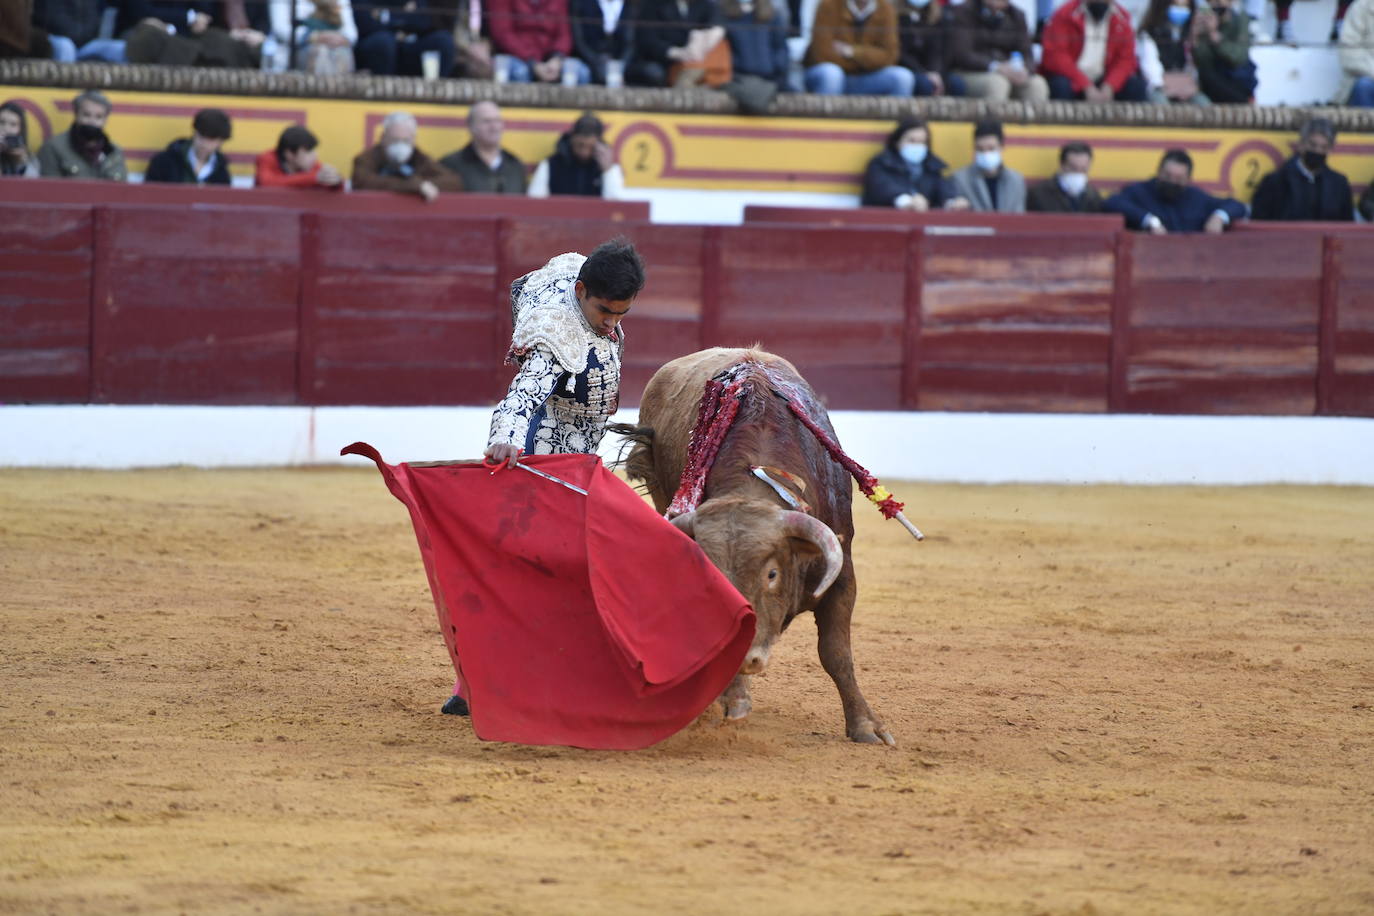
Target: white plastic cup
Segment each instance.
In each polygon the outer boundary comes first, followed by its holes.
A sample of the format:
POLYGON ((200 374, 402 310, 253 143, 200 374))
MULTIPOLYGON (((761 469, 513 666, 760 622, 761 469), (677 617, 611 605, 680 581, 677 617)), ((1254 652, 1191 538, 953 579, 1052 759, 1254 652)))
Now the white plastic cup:
POLYGON ((494 82, 501 84, 509 83, 510 71, 510 60, 508 56, 504 55, 495 55, 493 63, 493 74, 494 82))
POLYGON ((608 59, 605 63, 605 84, 607 88, 614 89, 622 88, 624 84, 624 61, 617 59, 608 59))
POLYGON ((561 77, 561 83, 563 87, 571 88, 576 87, 579 83, 578 72, 571 58, 564 58, 562 62, 561 77))
POLYGON ((423 78, 429 81, 437 80, 439 77, 439 72, 441 57, 440 52, 436 50, 431 50, 422 52, 421 58, 423 78))

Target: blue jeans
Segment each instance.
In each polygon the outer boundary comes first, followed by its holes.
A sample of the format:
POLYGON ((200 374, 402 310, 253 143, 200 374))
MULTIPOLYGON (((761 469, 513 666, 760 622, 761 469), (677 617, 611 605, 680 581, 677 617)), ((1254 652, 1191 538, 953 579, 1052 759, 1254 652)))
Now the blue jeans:
POLYGON ((406 41, 398 41, 395 34, 381 29, 360 39, 354 48, 357 67, 378 75, 421 75, 421 55, 427 51, 438 51, 440 55, 439 77, 444 78, 451 74, 456 54, 454 40, 451 32, 444 30, 436 30, 406 41))
MULTIPOLYGON (((966 95, 966 85, 962 77, 956 74, 950 73, 942 75, 945 97, 962 97, 966 95)), ((934 84, 926 73, 914 73, 915 81, 914 95, 919 97, 934 96, 934 84)))
POLYGON ((837 64, 827 62, 808 67, 805 73, 805 82, 808 91, 819 94, 834 95, 876 95, 910 97, 914 92, 916 77, 908 69, 898 66, 889 66, 867 73, 849 75, 837 64))
MULTIPOLYGON (((529 63, 519 58, 509 55, 498 55, 496 56, 509 62, 508 81, 512 83, 529 83, 533 81, 533 74, 529 63)), ((585 85, 591 82, 591 71, 589 66, 579 58, 571 57, 563 57, 565 68, 570 68, 577 74, 577 85, 585 85)))
MULTIPOLYGON (((1133 74, 1114 95, 1114 100, 1118 101, 1141 102, 1148 101, 1148 91, 1143 79, 1137 74, 1133 74)), ((1070 79, 1066 76, 1055 74, 1047 77, 1051 100, 1081 100, 1085 97, 1083 92, 1074 92, 1070 79)))
POLYGON ((50 34, 49 37, 52 53, 51 59, 58 62, 70 63, 77 61, 77 48, 74 41, 64 36, 50 34))
POLYGON ((77 60, 99 60, 111 63, 127 63, 126 50, 126 42, 118 39, 94 39, 81 47, 77 54, 77 60))
POLYGON ((1356 107, 1374 107, 1374 78, 1365 76, 1357 78, 1348 100, 1348 105, 1356 107))

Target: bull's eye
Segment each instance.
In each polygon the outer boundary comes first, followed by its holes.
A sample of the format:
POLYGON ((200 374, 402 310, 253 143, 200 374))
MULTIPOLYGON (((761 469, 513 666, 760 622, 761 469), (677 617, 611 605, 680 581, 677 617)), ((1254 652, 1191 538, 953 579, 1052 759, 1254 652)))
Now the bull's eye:
POLYGON ((768 579, 771 581, 777 579, 778 575, 778 569, 771 569, 768 574, 768 579))

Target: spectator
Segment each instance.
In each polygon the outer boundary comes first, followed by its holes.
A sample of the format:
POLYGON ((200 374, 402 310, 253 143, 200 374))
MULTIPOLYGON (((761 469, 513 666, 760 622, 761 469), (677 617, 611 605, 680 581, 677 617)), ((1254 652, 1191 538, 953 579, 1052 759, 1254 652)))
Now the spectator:
POLYGON ((27 140, 27 120, 23 107, 12 101, 8 101, 0 105, 0 175, 7 177, 39 177, 38 159, 29 150, 27 140))
POLYGON ((974 126, 974 162, 955 173, 952 179, 958 196, 968 199, 973 210, 984 212, 1020 213, 1026 210, 1026 193, 1024 177, 1003 164, 1004 139, 1002 125, 995 121, 982 121, 974 126))
POLYGON ((623 0, 571 0, 572 34, 576 56, 589 68, 591 81, 600 84, 607 84, 607 72, 609 67, 618 67, 622 82, 635 47, 635 20, 637 16, 637 5, 623 0))
POLYGON ((560 137, 553 155, 540 162, 530 181, 528 193, 531 197, 542 198, 554 195, 598 196, 607 200, 619 200, 623 194, 624 178, 621 168, 615 161, 613 150, 603 141, 604 127, 599 118, 589 112, 579 117, 570 130, 560 137))
POLYGON ((1090 146, 1081 142, 1070 142, 1061 147, 1059 157, 1059 169, 1055 176, 1030 188, 1027 194, 1026 210, 1033 212, 1097 213, 1103 211, 1103 201, 1099 193, 1088 184, 1093 154, 1090 146))
POLYGON ((1214 103, 1249 103, 1257 84, 1256 67, 1249 59, 1250 34, 1248 16, 1230 6, 1236 0, 1213 0, 1211 8, 1199 5, 1192 19, 1191 30, 1193 53, 1201 90, 1214 103))
POLYGON ((571 56, 572 38, 567 0, 487 0, 485 8, 491 34, 493 49, 500 61, 504 56, 509 81, 520 83, 538 82, 559 83, 566 67, 579 86, 590 81, 590 69, 583 61, 571 56))
POLYGON ((958 196, 951 181, 943 175, 947 164, 930 150, 930 134, 926 121, 913 117, 901 119, 887 138, 884 150, 871 160, 865 172, 861 205, 924 212, 934 209, 967 209, 968 201, 958 196))
POLYGON ((1259 184, 1251 203, 1251 218, 1258 220, 1289 221, 1353 221, 1354 214, 1352 189, 1346 176, 1329 168, 1327 164, 1327 157, 1335 143, 1336 131, 1331 122, 1323 117, 1306 121, 1300 129, 1297 152, 1277 170, 1266 175, 1259 184))
POLYGON ((1194 11, 1194 0, 1151 0, 1150 6, 1140 25, 1137 40, 1137 57, 1140 63, 1140 73, 1150 100, 1156 103, 1183 102, 1206 106, 1211 102, 1199 89, 1196 72, 1192 64, 1188 37, 1190 33, 1189 23, 1194 11))
POLYGON ((208 184, 227 185, 231 183, 227 159, 219 148, 233 135, 230 117, 221 109, 202 109, 194 116, 192 137, 173 141, 167 148, 153 157, 144 176, 144 181, 203 185, 208 184))
POLYGON ((351 0, 269 0, 270 28, 277 56, 272 68, 279 71, 286 69, 291 49, 295 48, 297 68, 305 72, 322 76, 349 74, 355 70, 354 48, 359 40, 351 0), (294 1, 296 26, 292 33, 292 5, 294 1))
POLYGON ((75 62, 78 57, 78 49, 98 37, 101 21, 101 12, 99 0, 33 0, 32 20, 33 25, 47 32, 52 51, 52 59, 61 62, 75 62))
POLYGON ((122 0, 119 6, 119 30, 125 42, 125 56, 129 62, 189 66, 252 68, 259 66, 263 34, 251 29, 238 29, 231 32, 214 25, 211 0, 122 0))
POLYGON ((890 0, 821 0, 816 12, 810 45, 806 53, 805 85, 808 91, 824 94, 911 96, 915 86, 915 75, 910 71, 897 65, 900 51, 896 12, 890 0))
POLYGON ((127 180, 127 170, 122 150, 109 139, 104 129, 113 105, 103 94, 95 90, 86 90, 73 100, 74 124, 68 131, 51 137, 39 150, 38 157, 41 176, 48 177, 99 179, 123 182, 127 180))
POLYGON ((720 7, 725 30, 732 56, 733 81, 724 88, 746 113, 757 114, 766 112, 779 91, 786 91, 790 63, 784 7, 779 9, 772 0, 721 0, 720 7))
POLYGON ((636 51, 628 72, 631 82, 652 86, 668 86, 670 70, 679 63, 700 63, 705 53, 725 37, 715 0, 644 0, 639 8, 640 18, 634 37, 636 51))
POLYGON ((899 35, 900 43, 899 64, 915 76, 914 95, 919 96, 961 96, 966 93, 963 79, 948 72, 948 47, 949 35, 948 20, 943 16, 944 5, 938 0, 905 0, 903 9, 899 17, 899 35))
POLYGON ((966 0, 952 9, 948 64, 965 82, 968 96, 1002 102, 1010 98, 1033 102, 1043 102, 1049 98, 1049 90, 1044 77, 1035 73, 1031 37, 1023 13, 1008 0, 966 0))
POLYGON ((393 112, 383 120, 381 136, 376 144, 358 155, 353 162, 352 185, 354 190, 380 190, 420 195, 427 203, 435 200, 441 191, 457 192, 464 189, 459 177, 420 151, 416 145, 418 126, 416 119, 407 112, 393 112))
POLYGON ((456 54, 452 14, 436 0, 369 0, 367 9, 361 8, 355 22, 359 37, 354 51, 358 68, 376 75, 422 75, 422 54, 431 51, 439 53, 439 75, 446 78, 453 69, 456 54), (430 12, 438 8, 445 12, 430 12))
POLYGON ((493 101, 482 101, 473 104, 468 113, 467 121, 471 139, 468 145, 440 160, 440 164, 460 177, 465 191, 501 194, 524 194, 526 190, 526 173, 524 164, 517 156, 502 147, 503 123, 500 107, 493 101))
POLYGON ((1246 206, 1234 200, 1213 197, 1191 185, 1192 158, 1182 149, 1171 149, 1163 155, 1156 178, 1127 186, 1105 201, 1104 210, 1123 214, 1128 227, 1158 234, 1199 232, 1218 234, 1224 232, 1230 224, 1246 215, 1246 206))
POLYGON ((1041 72, 1047 80, 1051 98, 1065 100, 1079 99, 1096 102, 1106 102, 1114 100, 1141 102, 1146 100, 1145 84, 1139 75, 1134 31, 1129 14, 1112 0, 1075 0, 1062 6, 1053 14, 1044 30, 1041 72))
POLYGON ((256 161, 255 187, 319 188, 334 190, 343 190, 343 177, 337 169, 320 162, 316 150, 318 142, 314 134, 302 125, 294 125, 283 130, 275 149, 262 152, 256 161))
POLYGON ((1339 48, 1339 59, 1343 77, 1336 99, 1336 103, 1360 107, 1374 107, 1374 0, 1355 0, 1347 13, 1340 35, 1339 48))
POLYGON ((485 35, 488 29, 484 19, 483 0, 456 0, 456 24, 454 32, 456 49, 455 76, 473 79, 488 80, 494 77, 492 53, 490 39, 485 35))

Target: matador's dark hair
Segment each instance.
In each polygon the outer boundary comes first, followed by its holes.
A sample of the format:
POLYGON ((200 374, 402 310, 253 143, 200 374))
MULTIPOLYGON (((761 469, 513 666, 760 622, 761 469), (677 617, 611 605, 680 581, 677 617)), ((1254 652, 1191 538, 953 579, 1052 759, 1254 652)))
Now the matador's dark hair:
POLYGON ((612 301, 634 300, 645 284, 645 271, 643 261, 631 242, 623 237, 617 237, 598 246, 582 265, 578 278, 585 285, 588 295, 612 301))

